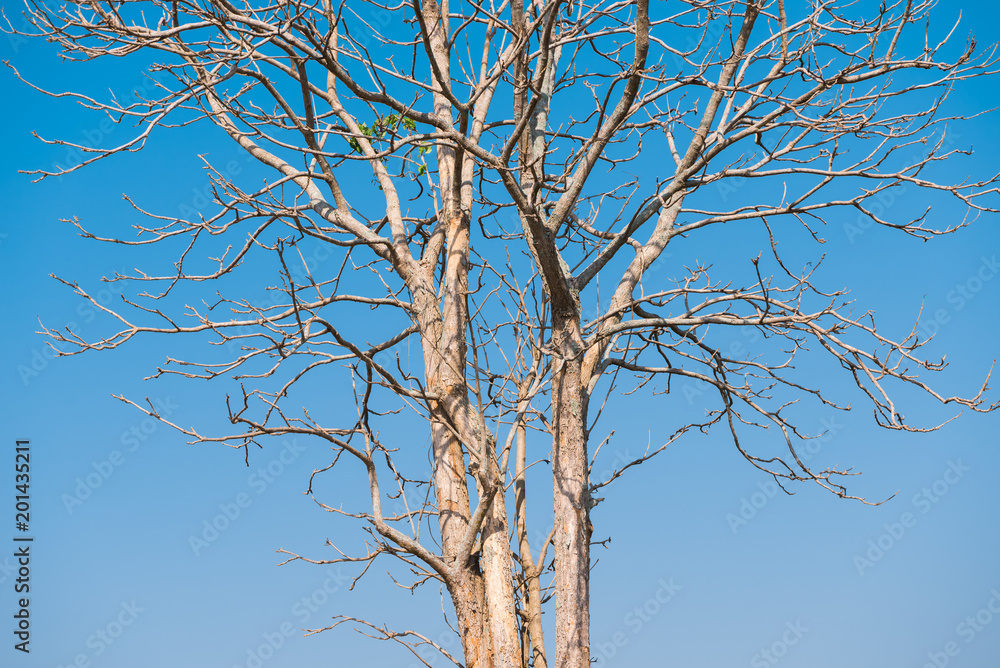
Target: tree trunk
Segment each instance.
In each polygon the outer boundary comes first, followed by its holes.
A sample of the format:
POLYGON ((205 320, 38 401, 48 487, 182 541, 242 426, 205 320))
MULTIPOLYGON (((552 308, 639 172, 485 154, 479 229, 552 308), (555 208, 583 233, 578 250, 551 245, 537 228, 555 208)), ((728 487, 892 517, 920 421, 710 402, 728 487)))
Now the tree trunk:
POLYGON ((495 497, 483 529, 482 563, 484 574, 490 627, 493 643, 493 660, 496 668, 521 668, 521 648, 516 616, 511 562, 513 556, 510 546, 506 508, 504 503, 505 497, 501 488, 495 497))
MULTIPOLYGON (((470 402, 466 372, 467 360, 469 219, 465 212, 455 210, 446 220, 443 292, 439 303, 433 299, 433 290, 423 289, 418 310, 428 321, 422 329, 428 386, 441 400, 435 404, 432 432, 435 482, 443 553, 455 570, 447 586, 456 612, 466 664, 469 668, 520 668, 520 652, 511 567, 512 553, 508 536, 508 524, 493 437, 486 430, 483 417, 470 402), (492 486, 500 486, 501 492, 489 509, 481 529, 480 552, 469 555, 462 552, 463 542, 469 530, 472 514, 466 472, 466 450, 481 469, 483 478, 492 486)), ((480 501, 487 496, 487 486, 479 485, 480 501)))
POLYGON ((556 608, 556 668, 590 668, 589 616, 589 546, 592 529, 589 517, 590 502, 586 426, 587 399, 582 371, 582 342, 578 316, 566 318, 554 310, 553 344, 561 356, 552 379, 553 415, 553 465, 555 533, 554 537, 556 608))

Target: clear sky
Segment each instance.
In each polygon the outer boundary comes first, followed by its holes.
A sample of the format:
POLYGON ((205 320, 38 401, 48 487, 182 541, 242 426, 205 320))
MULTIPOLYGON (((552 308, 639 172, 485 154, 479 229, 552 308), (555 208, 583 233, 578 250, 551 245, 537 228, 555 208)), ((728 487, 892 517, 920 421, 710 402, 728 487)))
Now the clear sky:
MULTIPOLYGON (((85 337, 108 331, 105 323, 50 272, 100 290, 99 277, 128 266, 134 256, 78 238, 65 217, 124 225, 134 216, 123 191, 163 210, 199 204, 205 177, 191 143, 154 136, 144 154, 102 163, 53 183, 33 184, 16 170, 48 166, 68 159, 66 148, 42 145, 31 133, 95 142, 113 141, 122 130, 28 89, 4 70, 5 149, 0 157, 3 198, 0 256, 5 288, 0 426, 0 545, 1 666, 127 668, 150 666, 303 668, 309 666, 411 666, 414 660, 399 650, 340 629, 306 637, 299 629, 326 625, 335 613, 365 617, 438 635, 442 630, 436 592, 401 592, 378 570, 349 592, 351 569, 296 563, 277 568, 279 547, 319 557, 327 537, 359 545, 360 535, 316 506, 304 492, 310 472, 329 463, 329 451, 303 441, 275 440, 245 467, 242 453, 221 447, 187 446, 184 439, 111 396, 154 399, 163 414, 187 426, 217 422, 222 404, 221 390, 203 382, 143 381, 167 355, 190 349, 192 344, 150 337, 113 352, 53 360, 36 329, 74 324, 85 337), (30 438, 32 451, 31 656, 14 651, 14 442, 30 438)), ((849 414, 815 411, 802 422, 830 432, 810 455, 823 464, 856 467, 850 491, 874 499, 897 496, 880 507, 865 506, 804 486, 792 498, 776 492, 719 434, 687 439, 613 489, 594 513, 595 535, 613 540, 594 552, 592 651, 600 666, 766 666, 832 668, 845 666, 990 668, 1000 665, 1000 455, 1000 414, 968 415, 935 433, 919 435, 879 431, 858 395, 843 394, 859 408, 849 414)), ((908 330, 922 302, 926 313, 945 311, 933 349, 948 356, 949 367, 935 379, 946 394, 976 389, 1000 350, 1000 235, 997 216, 985 216, 972 227, 928 244, 875 229, 851 239, 841 224, 831 223, 827 276, 840 276, 862 306, 876 308, 889 330, 908 330)), ((1 53, 29 77, 61 90, 80 82, 126 96, 144 85, 139 64, 121 60, 82 70, 61 66, 48 43, 0 38, 1 53)), ((639 394, 613 405, 604 423, 619 430, 607 462, 634 453, 670 435, 656 422, 657 399, 639 394)), ((997 170, 1000 134, 995 113, 958 126, 959 141, 977 152, 955 163, 955 174, 987 175, 997 170)), ((973 30, 982 43, 995 40, 998 13, 991 2, 941 3, 941 26, 963 9, 962 33, 973 30)), ((1000 105, 999 78, 958 86, 947 113, 971 113, 1000 105)), ((902 412, 930 419, 940 411, 919 400, 902 412)), ((221 143, 213 157, 243 162, 236 149, 221 143)), ((932 215, 943 224, 963 213, 943 206, 932 215)))

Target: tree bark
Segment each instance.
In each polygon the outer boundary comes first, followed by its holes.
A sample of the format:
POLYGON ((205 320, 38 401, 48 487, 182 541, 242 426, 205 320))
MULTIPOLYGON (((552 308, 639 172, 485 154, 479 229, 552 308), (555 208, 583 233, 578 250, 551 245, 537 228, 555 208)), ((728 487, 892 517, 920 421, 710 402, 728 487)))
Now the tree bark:
POLYGON ((556 659, 554 665, 558 668, 590 668, 589 614, 589 547, 592 528, 589 517, 590 503, 586 424, 587 403, 586 384, 582 376, 582 356, 583 346, 578 316, 574 315, 568 318, 553 309, 553 343, 561 358, 552 380, 553 414, 553 471, 555 534, 554 538, 556 606, 556 659))

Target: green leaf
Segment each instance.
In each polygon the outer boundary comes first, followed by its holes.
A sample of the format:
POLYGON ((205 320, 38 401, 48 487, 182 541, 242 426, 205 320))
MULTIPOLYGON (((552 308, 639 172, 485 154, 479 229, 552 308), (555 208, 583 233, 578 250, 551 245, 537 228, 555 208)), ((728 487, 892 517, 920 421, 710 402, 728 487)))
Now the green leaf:
POLYGON ((417 174, 420 176, 426 174, 427 170, 427 166, 423 164, 419 166, 417 174))

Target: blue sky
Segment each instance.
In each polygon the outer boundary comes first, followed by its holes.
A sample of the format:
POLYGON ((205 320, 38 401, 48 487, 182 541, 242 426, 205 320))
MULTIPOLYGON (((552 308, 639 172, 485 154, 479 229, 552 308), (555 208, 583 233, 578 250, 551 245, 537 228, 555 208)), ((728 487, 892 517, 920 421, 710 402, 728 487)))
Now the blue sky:
MULTIPOLYGON (((0 474, 5 522, 13 524, 13 442, 18 437, 32 440, 32 654, 12 650, 13 560, 0 555, 0 654, 3 666, 185 666, 204 668, 368 665, 410 666, 413 660, 395 649, 341 629, 303 638, 300 628, 326 625, 334 614, 349 614, 441 634, 436 592, 400 592, 379 570, 349 592, 351 569, 294 563, 277 569, 280 548, 321 556, 325 539, 360 541, 358 533, 302 495, 312 471, 329 463, 329 450, 309 443, 275 439, 245 467, 242 452, 211 446, 187 446, 184 439, 111 396, 147 397, 184 426, 218 423, 223 390, 208 384, 170 379, 143 381, 166 356, 198 349, 196 343, 149 337, 112 352, 52 360, 37 329, 72 324, 85 336, 99 334, 107 324, 49 273, 80 280, 110 302, 116 294, 100 292, 99 278, 144 257, 82 240, 61 219, 72 217, 107 225, 122 224, 133 215, 123 191, 163 210, 198 206, 205 181, 190 135, 153 137, 144 154, 111 160, 57 181, 34 184, 16 171, 69 160, 65 149, 41 144, 30 132, 106 143, 123 131, 27 89, 4 71, 6 148, 2 155, 3 220, 0 235, 5 307, 0 474)), ((1000 485, 1000 414, 969 415, 932 434, 897 434, 876 429, 865 405, 835 376, 829 384, 858 407, 848 415, 810 409, 801 422, 829 432, 811 454, 819 462, 857 468, 850 491, 874 499, 897 496, 880 507, 865 506, 804 486, 791 498, 775 490, 735 452, 722 433, 684 439, 610 491, 594 514, 597 535, 613 539, 594 553, 592 641, 599 666, 872 666, 986 668, 1000 659, 1000 485)), ((997 216, 986 216, 969 228, 926 244, 878 229, 853 238, 842 225, 831 224, 827 276, 842 277, 860 304, 876 309, 889 329, 908 330, 922 302, 927 316, 941 311, 934 348, 950 365, 935 381, 948 394, 976 389, 1000 350, 1000 282, 993 268, 1000 250, 997 216)), ((144 85, 139 64, 122 61, 74 69, 60 66, 49 44, 0 38, 0 51, 29 77, 60 89, 76 84, 125 96, 144 85)), ((604 461, 614 463, 670 436, 667 426, 634 417, 656 415, 657 398, 639 395, 613 403, 603 423, 618 430, 604 461)), ((995 113, 959 126, 960 140, 977 152, 955 165, 956 174, 995 172, 1000 139, 995 113)), ((996 76, 958 87, 949 100, 951 113, 968 113, 1000 105, 996 76)), ((990 3, 957 2, 941 8, 942 24, 962 7, 965 25, 987 43, 998 17, 990 3)), ((252 172, 237 150, 222 143, 212 158, 252 172)), ((941 412, 923 401, 913 401, 911 413, 930 420, 941 412)), ((944 206, 934 213, 943 222, 962 214, 944 206)))

